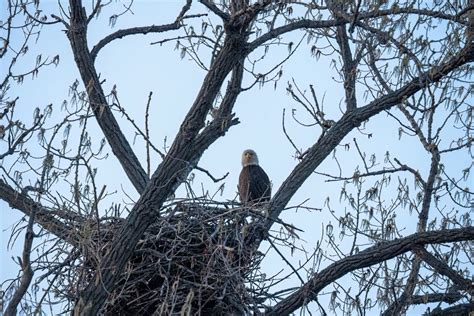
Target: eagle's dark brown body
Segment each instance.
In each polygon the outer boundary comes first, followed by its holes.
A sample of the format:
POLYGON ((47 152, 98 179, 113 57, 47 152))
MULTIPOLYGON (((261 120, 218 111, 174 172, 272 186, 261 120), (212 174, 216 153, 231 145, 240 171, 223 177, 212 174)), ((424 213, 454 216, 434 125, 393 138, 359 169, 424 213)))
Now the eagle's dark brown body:
POLYGON ((271 194, 271 186, 269 178, 265 172, 260 166, 256 165, 248 165, 243 167, 239 177, 239 184, 238 188, 241 202, 243 204, 253 204, 267 202, 270 200, 271 194))

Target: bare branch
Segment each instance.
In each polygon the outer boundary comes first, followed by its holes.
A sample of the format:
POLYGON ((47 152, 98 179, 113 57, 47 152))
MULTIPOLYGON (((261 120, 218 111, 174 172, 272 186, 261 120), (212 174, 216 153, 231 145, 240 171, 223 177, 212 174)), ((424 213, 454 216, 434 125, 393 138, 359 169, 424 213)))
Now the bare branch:
MULTIPOLYGON (((336 28, 336 39, 339 46, 343 64, 342 67, 344 78, 344 83, 345 95, 347 111, 353 110, 357 107, 357 103, 355 86, 357 74, 357 65, 353 59, 351 50, 349 40, 346 29, 346 25, 341 25, 336 28)), ((331 10, 336 17, 337 17, 341 14, 340 9, 335 4, 331 10)), ((354 14, 353 22, 357 19, 357 14, 354 14)))
POLYGON ((414 296, 411 298, 410 303, 414 305, 418 305, 436 302, 443 302, 447 303, 452 304, 462 299, 463 297, 464 296, 459 293, 435 293, 437 294, 418 295, 414 296))
POLYGON ((218 16, 224 21, 228 21, 230 17, 229 15, 218 8, 212 1, 206 0, 199 0, 199 2, 200 2, 205 6, 212 12, 218 16))
POLYGON ((33 277, 34 272, 31 266, 31 261, 30 259, 33 241, 35 235, 33 230, 33 226, 35 218, 36 209, 33 209, 30 215, 26 231, 24 244, 22 258, 21 263, 20 261, 22 272, 23 272, 21 277, 19 286, 16 288, 12 298, 9 303, 5 311, 5 316, 13 316, 17 314, 17 309, 18 305, 30 286, 31 281, 33 277))
POLYGON ((285 257, 273 242, 270 239, 268 240, 271 246, 278 254, 283 261, 290 267, 293 272, 298 278, 300 280, 301 284, 304 284, 304 282, 302 278, 298 272, 293 266, 285 257))
POLYGON ((149 121, 149 110, 152 96, 152 92, 151 90, 148 97, 148 101, 146 106, 145 115, 145 133, 146 141, 147 161, 147 174, 150 178, 151 174, 151 170, 150 151, 150 146, 151 142, 150 142, 149 121))
POLYGON ((407 165, 406 164, 402 164, 396 157, 394 160, 401 168, 401 169, 406 170, 410 172, 414 175, 416 180, 420 182, 425 188, 426 186, 426 182, 421 176, 419 172, 420 171, 415 170, 407 165))
POLYGON ((179 29, 183 25, 178 21, 172 23, 158 26, 154 25, 149 26, 137 27, 119 30, 107 36, 98 42, 92 49, 90 53, 92 61, 95 61, 97 55, 101 49, 111 42, 117 39, 121 39, 127 36, 141 34, 145 35, 149 33, 160 33, 179 29))
POLYGON ((71 232, 85 222, 85 220, 82 216, 67 210, 52 210, 45 207, 31 199, 30 197, 25 194, 15 190, 0 178, 0 198, 9 204, 9 206, 20 211, 31 218, 34 214, 35 222, 51 233, 75 246, 76 242, 70 238, 71 232))
MULTIPOLYGON (((426 231, 427 222, 434 190, 434 183, 439 170, 440 160, 440 156, 436 146, 430 146, 429 148, 431 152, 431 161, 429 175, 424 186, 421 210, 418 217, 418 222, 417 231, 422 232, 426 231)), ((406 283, 404 292, 401 295, 382 315, 397 315, 407 308, 415 289, 421 265, 421 258, 417 255, 415 255, 412 264, 411 270, 406 283)))
POLYGON ((432 316, 451 316, 464 315, 468 315, 473 312, 474 307, 474 303, 470 302, 472 303, 466 303, 448 307, 444 309, 438 308, 433 309, 430 313, 429 315, 432 316))
MULTIPOLYGON (((113 105, 117 107, 120 112, 132 125, 135 129, 138 134, 142 136, 146 143, 147 149, 147 175, 150 175, 149 168, 149 147, 153 148, 156 153, 163 159, 165 154, 158 149, 151 141, 148 134, 147 129, 147 119, 145 122, 145 132, 143 132, 135 122, 133 118, 132 119, 121 104, 119 100, 116 92, 112 92, 114 100, 114 104, 113 105)), ((148 113, 149 106, 151 101, 151 91, 148 98, 147 109, 146 113, 148 113)))
POLYGON ((403 171, 409 171, 408 167, 406 165, 402 165, 400 168, 386 169, 368 172, 367 173, 355 174, 352 176, 344 177, 334 176, 329 174, 318 172, 315 173, 331 178, 329 179, 324 181, 328 182, 341 181, 353 180, 368 177, 387 174, 400 172, 403 171))
POLYGON ((301 20, 279 27, 275 28, 254 40, 253 42, 249 43, 248 50, 252 51, 256 49, 266 42, 286 33, 292 32, 292 31, 300 29, 309 28, 313 29, 328 28, 342 25, 346 24, 344 20, 338 20, 317 21, 309 20, 301 20))
POLYGON ((419 247, 414 252, 424 261, 437 271, 437 272, 450 278, 458 287, 458 289, 461 289, 469 291, 473 288, 473 283, 469 280, 465 278, 446 264, 446 263, 439 259, 434 256, 430 253, 423 247, 419 247))
POLYGON ((90 23, 93 18, 98 16, 99 13, 102 7, 106 5, 107 4, 102 4, 102 0, 97 0, 97 1, 91 13, 87 19, 87 23, 90 23))
POLYGON ((229 174, 229 172, 228 172, 223 176, 219 178, 216 178, 207 170, 198 166, 197 166, 193 168, 197 170, 198 170, 204 173, 215 183, 217 183, 225 179, 229 174))
POLYGON ((400 89, 389 93, 371 102, 367 105, 345 113, 337 123, 322 137, 311 147, 307 151, 304 157, 283 183, 272 199, 269 206, 269 216, 264 225, 264 229, 256 240, 256 246, 258 246, 265 236, 267 232, 273 224, 274 220, 278 217, 288 202, 301 185, 340 142, 345 136, 361 123, 376 115, 382 111, 390 108, 400 103, 404 99, 414 94, 429 85, 442 79, 445 75, 463 65, 474 60, 474 48, 468 47, 453 57, 445 63, 435 67, 415 78, 400 89))
POLYGON ((221 103, 217 109, 212 109, 211 113, 214 119, 196 138, 196 143, 202 144, 202 146, 209 146, 208 144, 227 131, 230 127, 239 123, 239 121, 232 113, 233 107, 241 91, 241 87, 243 76, 244 65, 243 64, 243 58, 237 64, 232 71, 232 76, 227 88, 226 93, 221 103))
POLYGON ((81 0, 70 0, 71 17, 68 35, 73 51, 76 63, 81 75, 83 83, 87 91, 91 107, 100 126, 113 152, 121 164, 125 172, 137 191, 142 193, 149 181, 149 179, 119 126, 108 105, 95 68, 93 63, 93 59, 87 47, 87 24, 85 12, 81 0))
MULTIPOLYGON (((261 0, 198 1, 197 14, 189 14, 193 0, 181 0, 181 5, 165 24, 114 30, 89 50, 89 26, 105 5, 118 6, 121 13, 112 15, 111 21, 132 11, 133 0, 113 5, 111 0, 92 0, 85 9, 81 0, 69 0, 69 9, 58 2, 57 15, 47 15, 65 24, 73 59, 81 78, 70 87, 70 101, 46 108, 40 125, 29 131, 31 119, 20 108, 29 96, 15 86, 30 74, 35 80, 39 67, 58 63, 60 57, 45 58, 43 21, 50 21, 41 13, 51 10, 35 1, 8 0, 9 18, 0 23, 0 28, 5 31, 0 55, 11 56, 10 66, 1 85, 0 110, 7 123, 0 124, 0 141, 14 149, 6 154, 0 153, 0 199, 27 216, 37 231, 38 256, 29 265, 35 269, 35 283, 21 287, 10 310, 32 306, 40 314, 47 305, 59 304, 74 315, 125 314, 288 314, 297 310, 327 314, 323 307, 330 298, 329 307, 333 313, 370 313, 389 306, 387 313, 400 314, 412 305, 433 302, 465 305, 473 289, 467 271, 472 261, 469 246, 474 233, 468 209, 472 207, 472 105, 468 102, 474 57, 472 0, 461 6, 438 3, 391 6, 363 1, 283 1, 261 0), (293 70, 312 65, 318 68, 308 91, 299 89, 295 79, 288 86, 289 101, 303 106, 303 112, 291 112, 298 129, 306 129, 293 144, 283 110, 282 130, 300 156, 271 201, 254 209, 228 199, 233 192, 208 194, 206 183, 194 183, 189 173, 202 171, 215 183, 228 176, 218 177, 200 161, 205 151, 240 121, 234 107, 239 96, 252 89, 251 99, 269 91, 253 91, 253 86, 274 83, 275 90, 285 92, 277 82, 291 77, 293 70), (142 129, 118 99, 115 87, 106 95, 95 63, 100 50, 125 35, 176 32, 158 43, 174 41, 179 54, 204 70, 204 78, 194 96, 184 119, 178 123, 171 147, 165 136, 162 152, 151 143, 151 92, 142 109, 145 121, 142 129), (328 190, 323 208, 307 204, 309 198, 291 207, 287 206, 311 175, 321 181, 340 181, 340 193, 328 190), (321 236, 314 250, 307 250, 307 237, 316 237, 282 221, 282 213, 322 211, 316 220, 321 236), (392 124, 398 125, 399 136, 422 142, 414 149, 428 152, 431 166, 418 159, 406 165, 410 155, 403 143, 386 144, 397 133, 392 124), (131 195, 126 184, 104 178, 103 165, 117 159, 140 197, 131 195), (272 275, 263 274, 270 249, 274 247, 282 269, 272 275), (122 121, 137 131, 136 136, 145 138, 138 152, 119 125, 122 121), (404 219, 419 217, 416 234, 405 237, 410 226, 404 219), (107 141, 93 134, 92 114, 96 119, 107 141), (348 134, 359 133, 368 140, 354 139, 355 149, 345 142, 355 137, 348 134), (307 59, 286 63, 298 51, 307 59), (294 32, 300 42, 286 41, 287 32, 294 32), (362 145, 374 148, 369 160, 362 145), (35 65, 27 65, 39 49, 35 65), (285 252, 292 253, 294 263, 284 257, 285 252), (356 171, 347 173, 349 165, 357 164, 356 171), (24 32, 20 42, 9 40, 24 32), (309 147, 298 149, 297 144, 309 142, 309 147), (218 194, 228 202, 214 201, 218 194), (324 163, 328 157, 333 158, 333 165, 324 163), (332 166, 340 174, 331 176, 332 166), (176 195, 185 190, 186 199, 176 195), (284 53, 280 61, 271 59, 284 53), (364 165, 356 163, 359 155, 364 165)), ((5 295, 11 299, 23 276, 27 282, 29 273, 21 273, 8 287, 5 295)), ((11 240, 21 239, 24 219, 12 227, 11 240)), ((19 267, 26 272, 29 251, 24 251, 19 267)), ((278 182, 282 170, 277 170, 272 179, 278 182)), ((40 109, 34 111, 33 122, 39 117, 40 109)))
POLYGON ((386 260, 388 260, 421 246, 428 244, 435 244, 460 241, 474 240, 474 226, 464 228, 417 233, 407 237, 384 243, 371 247, 354 255, 346 257, 332 264, 315 275, 302 287, 276 305, 265 314, 268 315, 287 315, 315 299, 320 291, 328 285, 348 273, 352 271, 370 266, 386 260))
MULTIPOLYGON (((29 12, 26 8, 26 6, 23 6, 23 12, 25 12, 28 17, 32 20, 39 24, 44 25, 52 25, 58 23, 64 23, 62 20, 58 19, 56 19, 53 21, 39 20, 29 12)), ((45 17, 46 19, 46 16, 45 17)))
POLYGON ((369 12, 359 12, 356 19, 346 20, 343 18, 339 18, 335 20, 331 20, 319 21, 303 19, 288 24, 284 26, 273 29, 258 38, 249 44, 249 50, 253 50, 268 41, 286 33, 299 29, 314 29, 334 27, 346 24, 353 24, 357 21, 362 21, 367 19, 376 18, 392 15, 406 14, 423 15, 454 21, 465 24, 458 16, 449 15, 442 12, 434 12, 430 10, 410 8, 393 8, 388 10, 377 10, 369 12))
MULTIPOLYGON (((222 103, 219 115, 219 119, 210 124, 200 133, 201 129, 205 127, 205 119, 208 114, 224 80, 232 69, 240 64, 246 54, 245 43, 246 34, 233 32, 232 36, 227 37, 222 48, 211 67, 204 80, 198 95, 185 118, 177 135, 168 153, 153 175, 150 182, 131 211, 125 223, 115 237, 109 253, 100 264, 96 273, 96 277, 101 279, 101 283, 90 282, 82 294, 75 307, 75 315, 88 315, 98 313, 112 288, 116 279, 132 254, 136 244, 146 229, 159 214, 157 212, 165 201, 187 177, 206 149, 218 138, 224 135, 227 130, 238 122, 229 114, 238 94, 234 97, 229 97, 228 104, 225 97, 222 103), (208 137, 210 132, 213 137, 208 137)), ((250 23, 250 19, 243 24, 250 23)))
MULTIPOLYGON (((397 107, 404 115, 409 122, 411 127, 418 137, 421 143, 427 151, 430 151, 430 146, 420 127, 413 117, 405 107, 400 103, 397 107)), ((376 77, 386 92, 394 92, 389 86, 380 73, 380 72, 375 65, 375 58, 374 58, 372 49, 373 48, 369 49, 370 60, 369 64, 376 77)))
POLYGON ((27 136, 31 136, 32 132, 36 130, 41 124, 42 126, 43 119, 42 121, 43 117, 41 114, 37 119, 33 126, 28 129, 24 130, 22 133, 9 148, 5 153, 1 154, 0 155, 0 160, 1 160, 7 156, 13 154, 19 145, 23 144, 24 143, 27 136))

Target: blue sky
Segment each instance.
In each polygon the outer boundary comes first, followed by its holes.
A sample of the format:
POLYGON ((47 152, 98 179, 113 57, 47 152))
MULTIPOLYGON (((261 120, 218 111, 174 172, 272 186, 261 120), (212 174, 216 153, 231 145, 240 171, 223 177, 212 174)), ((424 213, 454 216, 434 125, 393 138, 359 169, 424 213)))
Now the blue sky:
MULTIPOLYGON (((236 194, 236 184, 241 167, 240 158, 243 149, 252 148, 257 152, 261 164, 271 178, 274 193, 297 163, 294 151, 282 131, 282 112, 286 109, 286 129, 293 137, 298 147, 304 150, 318 139, 320 132, 317 128, 302 128, 291 119, 292 110, 296 109, 295 116, 304 121, 308 119, 303 109, 294 102, 285 91, 286 83, 294 78, 301 89, 309 91, 309 84, 314 84, 319 100, 323 99, 327 117, 334 120, 338 119, 344 93, 337 74, 330 65, 332 57, 311 58, 309 48, 303 43, 301 49, 285 64, 282 78, 275 90, 272 84, 254 88, 240 95, 234 109, 241 122, 208 149, 198 165, 208 170, 217 178, 229 172, 222 195, 217 195, 217 200, 233 199, 236 194)), ((172 42, 161 45, 151 45, 149 43, 179 34, 175 32, 166 35, 158 34, 130 36, 109 44, 99 53, 96 64, 100 77, 106 80, 103 88, 106 93, 116 86, 121 104, 140 126, 144 126, 144 112, 149 91, 153 91, 150 115, 151 138, 158 148, 162 148, 165 138, 171 143, 199 88, 206 73, 187 57, 181 59, 172 42)), ((12 85, 11 95, 19 95, 18 109, 23 120, 31 121, 33 109, 52 103, 55 110, 53 118, 60 118, 60 104, 68 98, 69 86, 79 77, 62 24, 43 28, 37 45, 31 45, 29 53, 17 67, 28 69, 33 65, 37 54, 41 53, 44 57, 60 55, 60 65, 43 69, 35 80, 28 79, 20 86, 12 85)), ((404 136, 399 140, 397 123, 383 112, 365 124, 365 131, 373 134, 371 138, 354 131, 344 139, 343 143, 351 143, 350 151, 346 151, 343 146, 337 148, 338 159, 345 176, 350 176, 355 168, 363 164, 355 150, 352 139, 356 137, 359 145, 369 156, 374 152, 380 164, 386 151, 396 154, 399 160, 415 164, 422 174, 426 176, 429 166, 429 158, 416 139, 404 136)), ((181 1, 142 1, 134 2, 133 13, 120 17, 113 30, 108 24, 108 18, 112 11, 105 9, 98 20, 92 22, 89 31, 89 47, 111 32, 120 28, 172 22, 181 8, 181 1)), ((327 195, 338 216, 344 215, 345 205, 339 203, 340 183, 327 183, 323 177, 315 174, 307 180, 289 204, 297 205, 309 198, 308 206, 323 208, 327 195)), ((106 184, 109 191, 118 191, 102 203, 105 208, 112 202, 130 202, 124 191, 135 200, 137 195, 114 157, 110 156, 106 161, 98 162, 98 188, 106 184)), ((306 249, 312 249, 321 235, 321 228, 330 223, 338 227, 325 208, 322 213, 290 210, 283 213, 283 219, 305 231, 302 242, 306 249)), ((21 218, 21 214, 0 201, 2 210, 0 255, 3 259, 0 271, 0 282, 16 275, 19 269, 10 258, 19 255, 22 244, 22 235, 13 250, 6 247, 11 225, 21 218)), ((287 56, 288 48, 283 46, 273 47, 261 66, 261 72, 287 56)), ((213 184, 202 172, 194 171, 196 176, 192 184, 198 194, 202 184, 211 193, 217 191, 220 184, 213 184)), ((264 268, 270 274, 284 267, 284 263, 273 252, 264 262, 264 268)), ((414 232, 416 215, 399 214, 399 228, 406 227, 405 234, 414 232)), ((316 171, 337 174, 338 166, 330 155, 316 171)), ((133 146, 144 168, 146 159, 144 141, 137 136, 133 146)), ((135 136, 133 128, 124 118, 117 114, 121 127, 132 144, 135 136)), ((89 120, 90 132, 98 143, 103 136, 94 120, 89 120)), ((44 12, 57 12, 57 3, 53 1, 40 1, 44 12)), ((451 158, 458 164, 469 165, 469 157, 465 155, 451 158)), ((287 37, 286 41, 298 41, 302 34, 297 32, 287 37)), ((287 258, 296 264, 305 258, 300 254, 287 258)), ((152 170, 160 163, 159 155, 153 155, 152 170)), ((194 12, 206 13, 202 7, 194 4, 194 12)), ((246 73, 244 87, 252 83, 251 77, 246 73)), ((258 58, 263 51, 257 51, 250 56, 250 60, 258 58)), ((176 197, 183 197, 186 191, 181 187, 176 197)), ((2 3, 2 15, 6 4, 2 3)), ((363 105, 363 97, 358 102, 363 105)))

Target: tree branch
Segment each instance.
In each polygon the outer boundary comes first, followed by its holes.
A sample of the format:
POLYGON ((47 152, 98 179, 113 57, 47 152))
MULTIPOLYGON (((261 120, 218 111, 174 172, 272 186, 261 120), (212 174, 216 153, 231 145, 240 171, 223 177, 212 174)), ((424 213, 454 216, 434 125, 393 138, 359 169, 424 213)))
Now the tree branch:
POLYGON ((25 129, 17 139, 10 145, 8 150, 4 153, 0 155, 0 160, 4 159, 5 157, 14 153, 18 145, 26 143, 25 142, 25 138, 30 135, 44 123, 43 118, 44 117, 40 116, 33 125, 33 126, 28 129, 25 129))
MULTIPOLYGON (((431 161, 429 174, 425 185, 424 185, 422 206, 418 217, 419 219, 417 229, 418 232, 425 232, 430 208, 434 190, 434 184, 438 173, 440 161, 440 156, 436 145, 429 144, 429 149, 431 152, 431 161)), ((404 291, 400 296, 383 314, 384 316, 401 314, 404 309, 406 309, 410 302, 414 292, 417 281, 422 260, 416 253, 412 263, 412 268, 407 280, 404 291)))
POLYGON ((464 277, 454 270, 443 261, 437 258, 426 250, 425 248, 421 247, 416 248, 415 252, 420 258, 434 269, 439 273, 446 276, 452 280, 455 285, 457 285, 457 289, 461 289, 464 290, 469 291, 473 289, 473 283, 469 280, 464 277))
MULTIPOLYGON (((206 76, 199 92, 193 104, 185 118, 175 139, 168 153, 153 175, 148 185, 131 211, 124 224, 113 240, 110 251, 100 263, 97 268, 96 275, 81 294, 74 311, 74 315, 94 315, 99 312, 110 291, 114 288, 115 281, 121 274, 139 239, 148 226, 154 222, 164 201, 184 180, 205 151, 216 139, 225 134, 230 126, 237 124, 238 120, 234 119, 230 116, 220 116, 219 120, 214 119, 210 125, 205 128, 205 121, 208 114, 225 78, 243 59, 246 53, 245 28, 231 28, 229 30, 238 30, 226 37, 223 45, 206 76)), ((226 103, 225 98, 221 106, 223 110, 222 114, 230 113, 236 97, 228 97, 230 104, 226 103)), ((240 25, 248 25, 251 20, 247 20, 240 25)))
POLYGON ((95 45, 91 51, 90 55, 92 60, 95 61, 97 55, 101 49, 114 40, 121 39, 126 36, 141 34, 145 35, 149 33, 160 33, 172 30, 176 30, 182 27, 181 23, 177 21, 169 24, 161 25, 156 26, 156 25, 147 26, 130 28, 126 29, 122 29, 108 35, 101 40, 95 45))
POLYGON ((319 21, 307 20, 299 20, 295 22, 279 27, 275 28, 254 40, 253 42, 249 43, 249 50, 252 51, 264 44, 266 42, 286 33, 299 29, 309 28, 313 29, 324 28, 329 28, 346 24, 346 21, 342 19, 338 19, 336 20, 319 21))
POLYGON ((466 9, 467 17, 467 22, 468 27, 466 35, 467 44, 466 45, 474 46, 474 0, 469 0, 469 4, 466 9))
POLYGON ((224 21, 228 21, 230 17, 229 15, 218 8, 212 1, 206 0, 199 0, 199 2, 200 2, 205 6, 212 12, 218 16, 224 21))
POLYGON ((201 144, 201 146, 210 146, 206 143, 212 142, 223 132, 225 132, 229 127, 239 123, 238 119, 232 115, 232 110, 237 98, 241 91, 241 87, 243 76, 244 65, 243 64, 244 60, 242 58, 233 70, 231 79, 227 87, 226 93, 219 107, 213 111, 213 121, 200 133, 196 139, 196 143, 201 144))
POLYGON ((357 22, 373 18, 379 18, 390 15, 411 14, 428 16, 457 22, 463 24, 467 24, 467 22, 461 20, 459 16, 446 14, 442 12, 433 12, 433 10, 409 8, 392 8, 387 10, 377 10, 366 12, 359 12, 356 19, 347 20, 343 18, 339 18, 335 20, 318 21, 303 19, 297 21, 274 29, 264 34, 249 44, 249 49, 254 50, 266 42, 279 36, 297 29, 313 29, 334 27, 346 24, 353 24, 357 22))
POLYGON ((87 46, 87 17, 81 0, 70 0, 70 7, 71 13, 70 26, 67 33, 78 69, 81 75, 82 80, 88 94, 90 104, 98 123, 104 134, 114 154, 121 164, 125 172, 137 191, 141 194, 150 180, 131 147, 126 138, 123 134, 108 104, 103 91, 94 65, 92 56, 87 46))
POLYGON ((8 203, 11 208, 15 208, 31 218, 35 213, 35 222, 42 226, 46 230, 72 245, 77 245, 77 242, 70 237, 74 234, 69 233, 86 221, 82 216, 67 210, 52 210, 47 208, 36 202, 27 195, 15 190, 9 185, 7 183, 0 179, 0 199, 1 199, 8 203))
POLYGON ((369 248, 354 255, 346 257, 330 265, 312 277, 306 284, 289 296, 274 306, 271 310, 267 311, 266 315, 287 315, 311 301, 316 299, 319 292, 326 286, 350 272, 376 264, 393 258, 409 251, 413 251, 418 247, 430 244, 435 244, 451 242, 474 240, 474 227, 470 226, 464 228, 445 230, 425 232, 413 234, 407 237, 383 243, 369 248))
MULTIPOLYGON (((418 124, 409 112, 401 105, 397 105, 398 109, 402 112, 410 123, 412 128, 416 133, 421 143, 426 151, 430 152, 432 157, 430 171, 428 178, 426 182, 422 180, 424 191, 424 196, 421 211, 419 215, 418 231, 425 231, 432 197, 434 182, 438 172, 440 159, 440 155, 438 149, 427 140, 418 124)), ((443 269, 445 273, 450 272, 451 275, 456 274, 447 265, 443 266, 441 262, 437 262, 437 259, 430 254, 424 249, 420 249, 416 253, 412 266, 412 270, 409 275, 405 289, 401 296, 382 314, 385 315, 396 315, 400 314, 402 309, 407 307, 408 303, 412 302, 413 298, 413 294, 421 263, 420 253, 424 254, 425 258, 434 264, 438 263, 438 266, 443 269)), ((392 91, 375 66, 374 59, 371 51, 369 52, 371 59, 370 66, 381 84, 388 93, 392 91)), ((419 173, 416 171, 415 176, 419 177, 419 173)), ((398 160, 394 160, 398 163, 398 160)))
MULTIPOLYGON (((188 12, 191 6, 191 0, 186 0, 186 3, 183 7, 181 11, 176 19, 173 23, 156 26, 156 25, 147 26, 141 27, 137 27, 119 30, 107 36, 101 40, 95 45, 91 51, 91 57, 94 62, 99 51, 105 46, 114 40, 123 38, 123 37, 131 35, 141 34, 145 35, 149 33, 160 33, 172 30, 177 30, 183 26, 182 21, 185 16, 186 12, 188 12)), ((88 23, 93 15, 90 16, 87 22, 88 23)), ((97 5, 96 7, 94 10, 97 10, 97 5)))
POLYGON ((256 249, 265 237, 267 233, 284 208, 291 198, 304 182, 341 141, 347 135, 357 126, 384 110, 386 110, 400 103, 403 99, 411 96, 429 85, 439 81, 452 71, 470 62, 474 61, 474 47, 467 47, 449 59, 446 63, 434 67, 418 76, 398 90, 390 92, 366 105, 344 113, 340 120, 323 136, 311 147, 306 152, 306 154, 283 183, 278 190, 270 202, 269 209, 269 215, 264 224, 255 226, 255 238, 251 241, 256 249))
MULTIPOLYGON (((337 27, 336 30, 336 40, 339 46, 343 65, 344 82, 344 86, 346 103, 347 111, 352 110, 357 107, 357 103, 355 86, 356 82, 357 66, 353 59, 345 24, 337 27)), ((340 9, 335 6, 332 10, 335 16, 339 16, 338 15, 340 9)), ((356 13, 354 16, 354 21, 356 18, 356 13)))
POLYGON ((447 303, 452 304, 462 299, 463 297, 464 296, 459 293, 433 293, 435 294, 419 295, 413 296, 410 301, 410 303, 414 305, 418 305, 436 302, 443 302, 447 303))
POLYGON ((450 316, 469 315, 474 309, 474 303, 470 302, 472 303, 466 303, 453 306, 443 309, 437 308, 430 312, 428 316, 450 316))
POLYGON ((5 311, 5 316, 13 316, 17 315, 17 307, 20 302, 27 291, 30 285, 34 272, 31 266, 31 262, 30 258, 31 252, 34 236, 33 226, 35 218, 35 211, 37 210, 33 209, 29 218, 26 232, 23 250, 22 259, 20 263, 22 271, 23 272, 20 281, 19 286, 15 290, 13 295, 5 311))

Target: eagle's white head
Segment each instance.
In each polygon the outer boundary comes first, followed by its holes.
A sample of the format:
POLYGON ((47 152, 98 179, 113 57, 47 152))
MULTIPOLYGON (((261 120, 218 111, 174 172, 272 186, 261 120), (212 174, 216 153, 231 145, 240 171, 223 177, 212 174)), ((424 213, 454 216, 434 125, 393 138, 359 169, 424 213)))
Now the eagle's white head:
POLYGON ((255 151, 251 149, 247 149, 246 151, 245 149, 242 155, 242 166, 245 167, 251 165, 257 165, 259 164, 258 157, 255 151))

